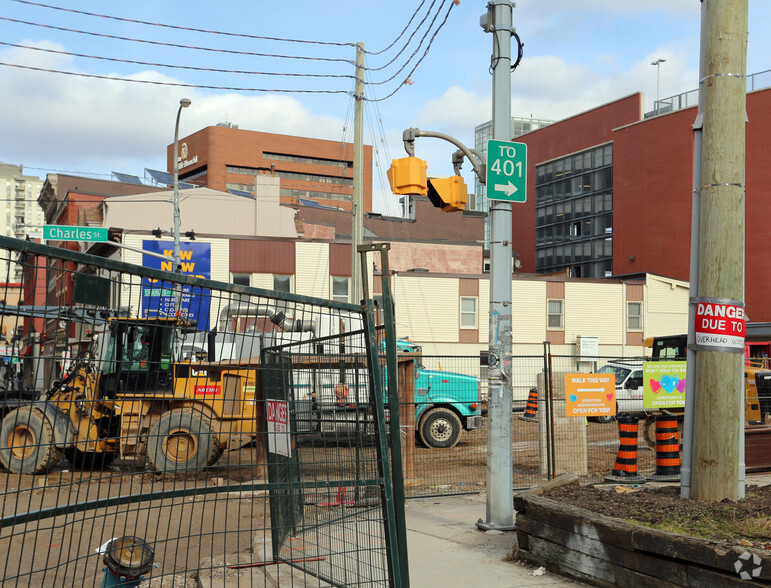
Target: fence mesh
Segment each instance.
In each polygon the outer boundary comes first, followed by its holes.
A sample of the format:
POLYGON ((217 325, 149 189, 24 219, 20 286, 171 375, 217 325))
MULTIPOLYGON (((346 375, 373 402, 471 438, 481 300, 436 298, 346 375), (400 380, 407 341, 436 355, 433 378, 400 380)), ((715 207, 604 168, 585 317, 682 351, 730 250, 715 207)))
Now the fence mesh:
POLYGON ((4 268, 0 386, 0 570, 4 585, 92 586, 102 582, 105 562, 112 577, 145 586, 244 585, 395 586, 395 529, 388 467, 383 467, 382 422, 372 405, 384 395, 375 393, 367 317, 361 307, 227 284, 122 263, 0 237, 0 267, 4 268))

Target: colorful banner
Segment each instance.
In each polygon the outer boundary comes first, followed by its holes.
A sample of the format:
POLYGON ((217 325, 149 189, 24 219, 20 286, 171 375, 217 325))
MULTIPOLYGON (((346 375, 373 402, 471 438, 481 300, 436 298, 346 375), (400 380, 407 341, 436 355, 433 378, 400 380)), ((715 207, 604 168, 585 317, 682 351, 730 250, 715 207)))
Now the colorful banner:
MULTIPOLYGON (((197 329, 202 331, 209 330, 210 290, 187 285, 183 285, 179 294, 174 291, 172 284, 143 277, 142 284, 142 308, 144 317, 170 317, 176 314, 183 318, 197 322, 197 329), (179 311, 175 311, 175 301, 178 295, 180 299, 179 311)), ((182 242, 180 251, 181 263, 181 274, 211 279, 211 243, 182 242)), ((143 250, 169 256, 173 256, 173 243, 156 240, 144 240, 142 246, 143 250)), ((143 255, 143 266, 173 272, 173 263, 150 255, 143 255)))
POLYGON ((576 373, 576 374, 565 374, 566 408, 566 417, 592 417, 616 415, 615 379, 615 374, 576 373))
POLYGON ((686 369, 686 361, 655 361, 653 362, 645 362, 643 366, 644 390, 644 408, 649 409, 663 409, 685 407, 686 369))

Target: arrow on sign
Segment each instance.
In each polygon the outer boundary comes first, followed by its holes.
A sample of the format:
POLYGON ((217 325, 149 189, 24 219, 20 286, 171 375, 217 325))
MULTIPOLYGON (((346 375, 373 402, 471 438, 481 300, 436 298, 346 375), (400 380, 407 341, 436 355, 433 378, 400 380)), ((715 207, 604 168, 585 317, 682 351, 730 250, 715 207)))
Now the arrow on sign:
POLYGON ((504 185, 505 184, 495 184, 493 189, 497 192, 502 191, 507 195, 505 196, 510 196, 514 193, 519 189, 510 182, 512 181, 508 181, 508 183, 504 185))

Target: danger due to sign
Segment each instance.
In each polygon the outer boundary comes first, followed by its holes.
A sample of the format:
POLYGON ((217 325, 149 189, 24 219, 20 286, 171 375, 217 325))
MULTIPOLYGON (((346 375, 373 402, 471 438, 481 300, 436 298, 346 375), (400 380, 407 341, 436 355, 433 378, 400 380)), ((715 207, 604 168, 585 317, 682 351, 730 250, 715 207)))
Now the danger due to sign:
POLYGON ((696 307, 695 326, 696 343, 700 345, 719 347, 729 347, 743 349, 744 344, 746 316, 742 307, 734 304, 726 303, 699 302, 696 307))

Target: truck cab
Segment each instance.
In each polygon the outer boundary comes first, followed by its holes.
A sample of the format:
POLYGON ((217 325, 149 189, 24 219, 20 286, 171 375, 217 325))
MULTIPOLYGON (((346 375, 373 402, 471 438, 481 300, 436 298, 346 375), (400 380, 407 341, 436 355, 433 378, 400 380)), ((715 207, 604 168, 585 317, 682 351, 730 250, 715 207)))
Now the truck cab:
MULTIPOLYGON (((434 448, 448 448, 456 445, 462 430, 470 431, 482 426, 482 418, 481 385, 478 377, 462 374, 428 369, 424 366, 421 357, 416 357, 415 362, 415 423, 418 437, 426 446, 434 448)), ((397 351, 405 353, 420 353, 423 348, 406 338, 397 339, 397 351)))

